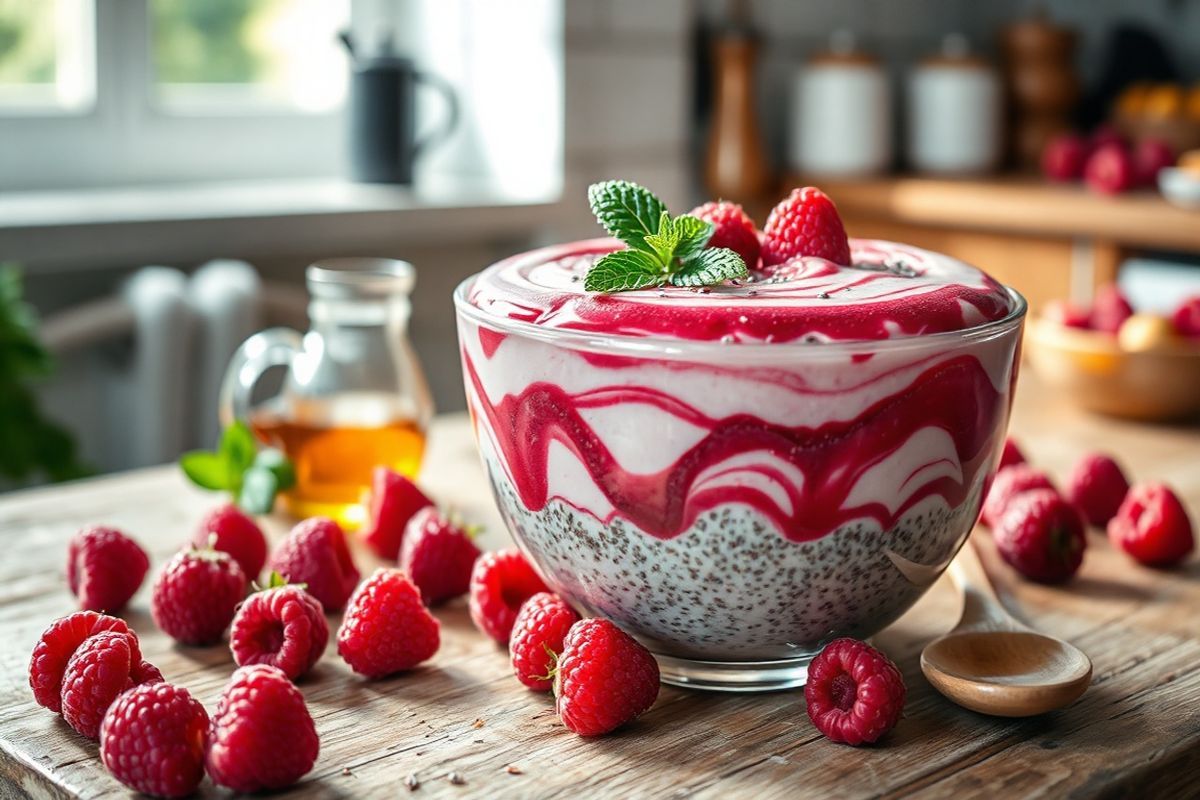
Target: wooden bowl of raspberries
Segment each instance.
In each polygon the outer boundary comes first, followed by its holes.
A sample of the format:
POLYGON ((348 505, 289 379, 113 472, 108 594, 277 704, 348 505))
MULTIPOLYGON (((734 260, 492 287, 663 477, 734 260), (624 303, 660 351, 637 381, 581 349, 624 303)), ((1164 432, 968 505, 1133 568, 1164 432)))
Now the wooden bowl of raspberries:
POLYGON ((1200 295, 1184 299, 1171 315, 1136 312, 1115 285, 1100 288, 1091 307, 1084 307, 1063 301, 1049 303, 1039 317, 1028 322, 1026 354, 1031 366, 1045 383, 1063 392, 1078 405, 1093 412, 1146 421, 1179 421, 1200 417, 1200 295))

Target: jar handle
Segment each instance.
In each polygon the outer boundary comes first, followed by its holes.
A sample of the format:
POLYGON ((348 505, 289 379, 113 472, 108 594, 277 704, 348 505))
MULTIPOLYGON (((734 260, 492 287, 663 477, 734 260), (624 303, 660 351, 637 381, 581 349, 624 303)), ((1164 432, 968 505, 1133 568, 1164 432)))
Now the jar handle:
POLYGON ((219 415, 223 427, 228 427, 235 419, 245 419, 249 412, 252 390, 264 372, 271 367, 291 365, 294 356, 302 350, 302 335, 294 329, 279 327, 265 330, 250 336, 235 352, 225 373, 219 397, 219 415))

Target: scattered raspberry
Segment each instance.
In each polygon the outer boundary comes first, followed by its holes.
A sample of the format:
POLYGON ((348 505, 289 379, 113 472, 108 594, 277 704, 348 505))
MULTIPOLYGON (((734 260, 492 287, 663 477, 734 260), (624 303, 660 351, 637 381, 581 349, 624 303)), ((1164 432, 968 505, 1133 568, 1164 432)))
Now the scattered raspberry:
POLYGON ((1042 312, 1043 318, 1063 326, 1078 329, 1090 329, 1091 323, 1090 309, 1080 306, 1068 301, 1055 300, 1047 303, 1042 312))
POLYGON ((328 624, 321 603, 299 585, 283 585, 280 578, 278 584, 250 596, 236 612, 230 634, 230 646, 235 661, 239 666, 266 664, 280 669, 293 680, 307 672, 322 657, 329 638, 328 624))
POLYGON ((1172 323, 1176 332, 1184 337, 1200 338, 1200 294, 1186 299, 1175 309, 1172 315, 1172 323))
POLYGON ((122 609, 139 588, 149 568, 149 559, 144 550, 132 540, 117 530, 109 527, 93 526, 79 531, 69 543, 67 573, 70 590, 79 600, 81 609, 114 613, 122 609))
POLYGON ((295 783, 310 771, 318 755, 320 744, 314 723, 301 694, 282 671, 268 665, 253 665, 238 668, 221 694, 211 721, 206 757, 206 769, 214 782, 238 792, 252 792, 284 788, 295 783))
POLYGON ((29 681, 35 700, 38 704, 55 712, 61 711, 62 680, 69 660, 81 644, 91 636, 108 631, 128 633, 132 636, 133 651, 130 655, 140 661, 141 657, 136 640, 124 620, 92 611, 79 611, 54 621, 42 634, 32 653, 29 670, 29 681))
POLYGON ((1027 464, 1018 464, 1000 470, 993 481, 983 505, 981 520, 985 525, 994 528, 1005 511, 1016 496, 1024 492, 1039 489, 1054 489, 1053 483, 1045 473, 1027 464))
POLYGON ((1127 299, 1116 285, 1110 284, 1098 289, 1094 300, 1090 318, 1090 326, 1095 330, 1116 335, 1124 321, 1133 315, 1133 310, 1127 299))
POLYGON ((900 671, 887 656, 863 642, 850 638, 839 638, 830 643, 809 664, 804 692, 808 716, 819 731, 832 741, 856 746, 877 741, 895 726, 902 713, 906 695, 906 688, 900 671))
POLYGON ((1003 469, 1010 466, 1027 463, 1027 460, 1014 438, 1010 436, 1005 439, 999 465, 999 469, 1003 469))
POLYGON ((1074 134, 1062 134, 1050 140, 1042 150, 1041 165, 1043 175, 1050 180, 1062 182, 1075 180, 1081 177, 1089 149, 1087 141, 1081 136, 1074 134))
POLYGON ((205 709, 186 689, 165 683, 137 687, 124 693, 113 702, 104 717, 100 731, 100 756, 104 765, 120 782, 136 791, 159 797, 185 797, 196 790, 204 775, 204 761, 209 719, 205 709))
POLYGON ((467 530, 455 524, 434 507, 428 507, 418 511, 408 524, 399 553, 399 566, 420 590, 424 601, 431 605, 465 594, 469 588, 473 565, 480 554, 467 530))
POLYGON ((1193 528, 1186 510, 1176 495, 1166 486, 1160 483, 1136 484, 1126 495, 1116 514, 1108 524, 1107 531, 1110 541, 1141 563, 1152 566, 1170 566, 1183 561, 1194 548, 1193 528))
POLYGON ((132 663, 132 634, 113 631, 107 631, 90 637, 78 648, 68 663, 62 684, 62 715, 72 728, 89 739, 97 740, 102 719, 110 704, 124 691, 132 685, 130 676, 132 663))
POLYGON ((1158 174, 1162 169, 1174 166, 1176 159, 1173 149, 1165 140, 1157 138, 1146 137, 1138 140, 1133 150, 1134 176, 1136 184, 1148 186, 1156 186, 1158 174))
POLYGON ((401 570, 381 568, 359 586, 350 601, 337 634, 338 652, 353 670, 369 678, 378 678, 409 669, 432 657, 440 646, 440 625, 422 603, 420 592, 401 570))
POLYGON ((796 188, 771 211, 764 229, 764 239, 762 245, 762 269, 771 273, 773 267, 800 256, 820 257, 837 264, 847 265, 851 263, 849 244, 842 222, 834 204, 825 194, 815 187, 796 188))
POLYGON ((570 629, 580 618, 573 608, 555 594, 548 592, 541 592, 532 596, 522 605, 514 623, 510 638, 510 657, 516 677, 527 687, 536 691, 547 691, 552 688, 555 659, 562 652, 565 638, 570 629))
POLYGON ((1083 455, 1065 479, 1065 497, 1080 510, 1088 523, 1100 527, 1104 527, 1116 513, 1129 488, 1129 484, 1119 465, 1109 456, 1097 453, 1083 455))
POLYGON ((583 619, 573 625, 565 638, 554 681, 556 710, 565 726, 581 736, 602 735, 634 720, 653 705, 659 690, 659 668, 650 651, 607 619, 583 619))
POLYGON ((1049 583, 1062 582, 1073 576, 1080 566, 1087 544, 1083 520, 1076 508, 1051 489, 1036 489, 1018 494, 993 526, 993 538, 1002 557, 1021 574, 1034 580, 1049 583))
POLYGON ((1135 184, 1135 167, 1132 155, 1122 143, 1111 142, 1102 144, 1094 149, 1085 163, 1083 176, 1086 183, 1092 190, 1102 194, 1113 195, 1126 191, 1135 184))
POLYGON ((535 593, 550 591, 518 550, 510 549, 483 554, 476 562, 471 575, 469 605, 471 618, 478 629, 501 644, 507 644, 518 611, 523 603, 535 593))
POLYGON ((130 680, 134 686, 159 683, 163 682, 164 678, 161 672, 156 666, 145 660, 136 661, 137 656, 136 645, 134 648, 134 658, 135 662, 131 668, 130 675, 130 680))
POLYGON ((246 575, 230 554, 218 550, 189 548, 176 554, 165 566, 154 582, 151 603, 152 617, 160 629, 181 643, 193 645, 205 645, 219 641, 232 620, 238 604, 245 596, 247 588, 246 575))
POLYGON ((391 560, 397 560, 406 528, 413 516, 422 509, 434 505, 412 480, 386 467, 379 466, 374 469, 370 499, 370 526, 364 535, 365 542, 379 557, 391 560))
POLYGON ((754 270, 758 267, 761 245, 756 225, 739 204, 724 201, 706 203, 692 210, 689 214, 713 224, 714 228, 707 247, 724 247, 732 250, 741 256, 748 269, 754 270))
POLYGON ((326 611, 337 611, 343 608, 348 598, 360 579, 360 575, 352 560, 344 533, 337 523, 326 517, 313 517, 295 526, 274 552, 270 561, 270 570, 280 573, 289 583, 305 583, 308 592, 321 602, 326 611))
POLYGON ((226 503, 211 510, 200 522, 193 537, 192 544, 199 548, 211 546, 232 556, 241 568, 248 581, 257 581, 267 558, 267 541, 261 529, 253 519, 232 503, 226 503))

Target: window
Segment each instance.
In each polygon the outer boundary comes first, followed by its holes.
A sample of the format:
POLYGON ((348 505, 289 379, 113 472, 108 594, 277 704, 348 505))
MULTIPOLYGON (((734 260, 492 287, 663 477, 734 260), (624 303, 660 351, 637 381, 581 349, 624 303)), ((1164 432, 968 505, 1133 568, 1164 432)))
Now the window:
POLYGON ((0 0, 0 111, 7 114, 28 113, 78 112, 89 108, 94 100, 94 29, 91 0, 0 0))
MULTIPOLYGON (((350 30, 360 59, 388 51, 407 56, 454 87, 463 113, 458 128, 417 164, 420 174, 447 178, 449 187, 472 181, 505 191, 543 193, 561 182, 563 101, 562 0, 521 0, 520 11, 494 0, 185 0, 0 0, 0 190, 65 189, 156 183, 336 176, 344 174, 347 133, 342 111, 348 94, 352 64, 338 34, 350 30)), ((418 137, 445 117, 444 103, 431 92, 418 92, 418 137)))

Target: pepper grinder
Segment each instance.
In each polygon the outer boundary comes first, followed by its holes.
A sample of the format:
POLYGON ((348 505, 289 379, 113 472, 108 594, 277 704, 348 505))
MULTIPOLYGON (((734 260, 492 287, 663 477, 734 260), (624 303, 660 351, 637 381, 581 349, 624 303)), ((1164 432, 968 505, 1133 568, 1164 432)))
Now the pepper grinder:
POLYGON ((714 68, 715 101, 706 155, 704 175, 706 186, 712 196, 747 204, 761 202, 772 182, 764 149, 755 100, 755 66, 759 47, 757 37, 750 24, 747 0, 740 0, 733 5, 732 22, 714 38, 712 49, 714 68))

